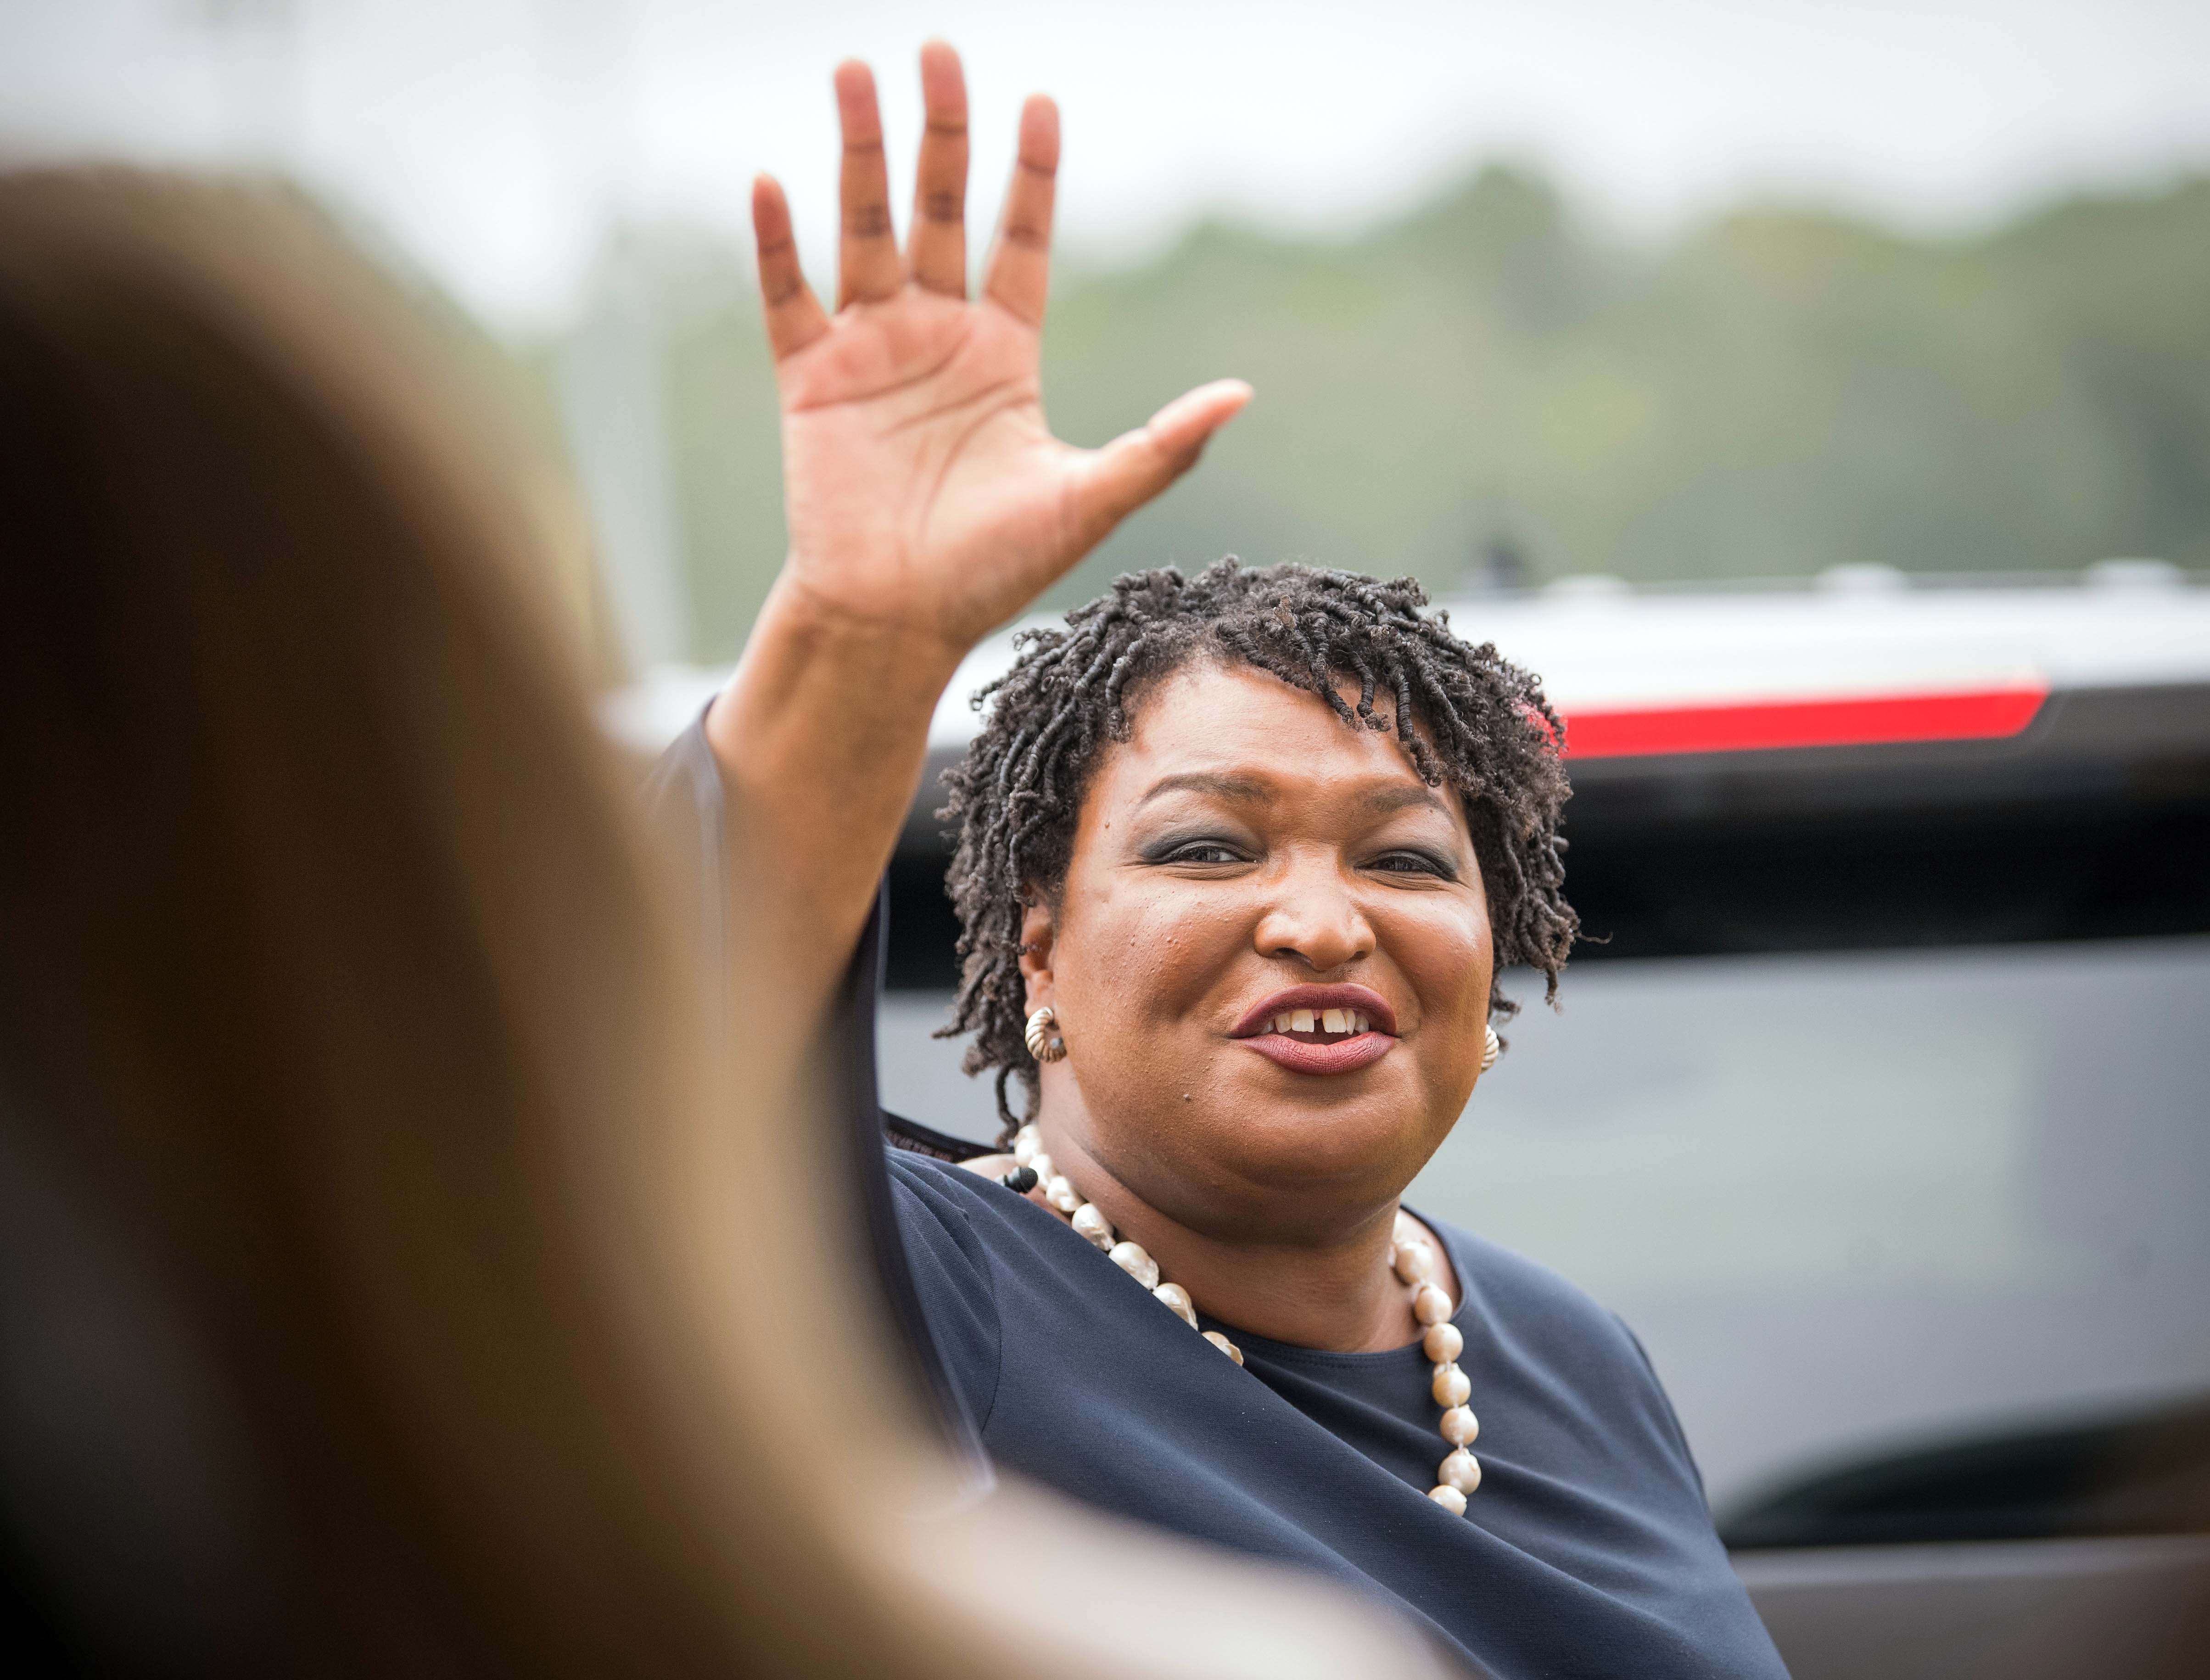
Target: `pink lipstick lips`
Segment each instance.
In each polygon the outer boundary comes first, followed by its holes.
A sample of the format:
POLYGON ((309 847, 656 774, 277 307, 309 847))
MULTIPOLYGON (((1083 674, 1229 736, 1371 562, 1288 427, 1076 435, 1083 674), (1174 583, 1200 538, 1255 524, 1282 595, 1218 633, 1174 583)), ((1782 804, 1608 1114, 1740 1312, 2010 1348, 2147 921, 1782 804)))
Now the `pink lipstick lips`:
POLYGON ((1394 1011, 1379 994, 1362 985, 1300 985, 1274 994, 1252 1007, 1239 1022, 1232 1036, 1275 1063, 1294 1072, 1318 1075, 1346 1073, 1373 1064, 1396 1044, 1394 1011))

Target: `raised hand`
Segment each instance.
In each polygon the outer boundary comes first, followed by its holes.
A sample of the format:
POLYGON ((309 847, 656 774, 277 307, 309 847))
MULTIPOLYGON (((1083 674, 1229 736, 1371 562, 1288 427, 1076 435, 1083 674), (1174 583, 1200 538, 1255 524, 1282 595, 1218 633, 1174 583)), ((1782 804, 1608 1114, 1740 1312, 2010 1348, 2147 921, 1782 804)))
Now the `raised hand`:
MULTIPOLYGON (((802 278, 782 190, 764 177, 753 190, 762 287, 782 402, 790 553, 729 685, 707 715, 704 731, 736 819, 727 828, 733 903, 742 905, 731 995, 758 999, 758 975, 770 972, 793 1031, 819 1018, 866 917, 921 774, 930 715, 961 657, 991 628, 1016 614, 1133 511, 1193 464, 1205 442, 1249 397, 1236 381, 1205 386, 1168 404, 1144 427, 1091 451, 1053 438, 1040 403, 1039 355, 1059 136, 1055 107, 1036 98, 1023 111, 1017 163, 979 299, 965 297, 966 98, 957 55, 936 43, 921 54, 927 125, 921 149, 912 236, 902 257, 892 233, 880 123, 871 74, 855 63, 836 73, 844 146, 838 310, 826 314, 802 278)), ((745 1030, 773 1038, 779 1028, 756 1009, 745 1030)))
POLYGON ((835 75, 843 142, 838 309, 824 311, 801 275, 784 195, 771 178, 756 181, 753 199, 761 285, 781 396, 790 553, 783 587, 805 593, 814 608, 927 635, 956 656, 1029 603, 1131 513, 1191 467, 1208 438, 1248 400, 1248 387, 1232 380, 1201 386, 1162 408, 1147 425, 1092 451, 1053 438, 1042 409, 1039 366, 1059 138, 1058 113, 1048 98, 1031 98, 1022 112, 1017 162, 979 298, 967 299, 964 208, 968 151, 966 96, 959 60, 950 46, 933 42, 921 55, 926 118, 908 250, 900 257, 889 211, 889 185, 874 83, 866 66, 848 61, 835 75))

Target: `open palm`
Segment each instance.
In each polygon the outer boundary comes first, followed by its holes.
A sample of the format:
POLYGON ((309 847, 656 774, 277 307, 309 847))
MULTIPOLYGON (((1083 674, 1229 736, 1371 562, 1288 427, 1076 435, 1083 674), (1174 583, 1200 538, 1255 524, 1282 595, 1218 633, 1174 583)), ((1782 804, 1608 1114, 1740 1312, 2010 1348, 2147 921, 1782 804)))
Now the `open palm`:
POLYGON ((893 234, 874 82, 864 65, 848 62, 836 75, 843 142, 838 311, 825 313, 802 277, 782 190, 769 178, 755 183, 753 207, 763 294, 782 400, 790 582, 837 613, 912 628, 961 650, 1021 608, 1195 461, 1207 438, 1248 400, 1248 387, 1226 380, 1188 392, 1139 428, 1094 451, 1053 438, 1042 407, 1039 368, 1059 130, 1051 101, 1032 98, 1023 111, 1017 164, 979 298, 966 298, 966 98, 959 62, 949 46, 932 43, 921 62, 927 122, 921 150, 910 238, 902 257, 893 234))

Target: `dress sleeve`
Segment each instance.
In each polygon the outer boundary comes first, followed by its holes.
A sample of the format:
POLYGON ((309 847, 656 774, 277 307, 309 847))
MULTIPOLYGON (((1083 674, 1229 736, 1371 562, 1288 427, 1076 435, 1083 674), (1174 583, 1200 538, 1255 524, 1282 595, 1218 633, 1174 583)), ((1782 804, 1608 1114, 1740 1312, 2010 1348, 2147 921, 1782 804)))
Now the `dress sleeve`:
POLYGON ((994 1405, 1002 1363, 1002 1332, 991 1262, 968 1214, 940 1175, 963 1169, 917 1160, 900 1151, 887 1151, 894 1207, 921 1314, 960 1408, 978 1438, 987 1427, 994 1405))

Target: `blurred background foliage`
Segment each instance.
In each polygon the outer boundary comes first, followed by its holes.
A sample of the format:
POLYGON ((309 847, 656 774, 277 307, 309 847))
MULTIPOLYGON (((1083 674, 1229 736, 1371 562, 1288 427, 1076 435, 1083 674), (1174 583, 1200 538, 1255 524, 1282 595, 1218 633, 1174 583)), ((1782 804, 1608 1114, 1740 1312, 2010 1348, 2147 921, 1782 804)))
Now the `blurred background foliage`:
MULTIPOLYGON (((1253 381, 1259 396, 1190 480, 1132 522, 1053 593, 1056 605, 1088 597, 1115 571, 1236 554, 1416 575, 1437 588, 1604 572, 1638 581, 1782 577, 1871 562, 1918 573, 2068 569, 2116 553, 2210 566, 2210 178, 2189 178, 2131 196, 2073 196, 1971 235, 1914 236, 1832 211, 1759 205, 1700 223, 1659 244, 1604 237, 1538 172, 1489 166, 1400 221, 1344 243, 1301 242, 1207 222, 1145 266, 1106 273, 1062 267, 1046 335, 1047 405, 1061 436, 1099 443, 1198 380, 1233 373, 1253 381)), ((603 257, 595 299, 645 298, 687 657, 711 662, 734 657, 782 555, 775 402, 746 253, 697 233, 666 227, 625 233, 603 257)), ((565 347, 540 341, 522 354, 555 382, 565 347)))

